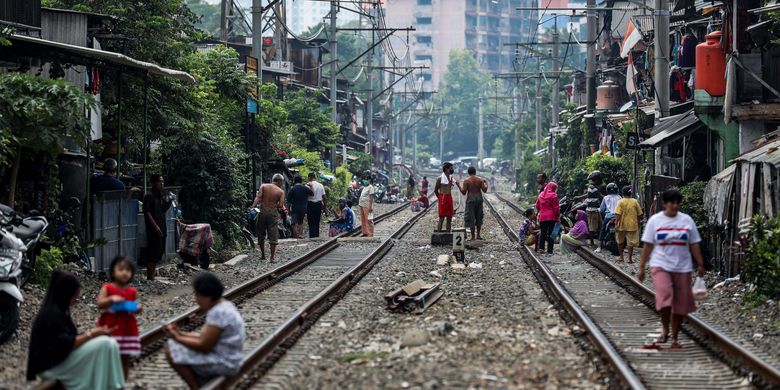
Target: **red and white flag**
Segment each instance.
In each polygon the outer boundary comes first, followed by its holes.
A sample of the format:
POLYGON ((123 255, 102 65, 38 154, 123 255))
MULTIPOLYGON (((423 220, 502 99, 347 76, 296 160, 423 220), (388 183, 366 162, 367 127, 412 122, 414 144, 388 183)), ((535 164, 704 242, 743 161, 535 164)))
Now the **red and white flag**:
POLYGON ((623 40, 621 52, 621 58, 626 58, 635 45, 643 39, 642 35, 638 28, 637 28, 632 20, 629 20, 626 32, 623 40))
POLYGON ((629 53, 628 58, 628 62, 626 72, 626 89, 629 95, 630 96, 637 92, 636 87, 635 81, 636 69, 633 63, 632 55, 633 54, 629 53))

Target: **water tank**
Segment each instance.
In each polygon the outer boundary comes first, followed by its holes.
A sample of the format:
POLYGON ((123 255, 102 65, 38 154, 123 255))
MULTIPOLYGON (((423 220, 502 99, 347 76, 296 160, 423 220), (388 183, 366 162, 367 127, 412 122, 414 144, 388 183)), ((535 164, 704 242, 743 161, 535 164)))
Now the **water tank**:
POLYGON ((720 43, 722 31, 716 31, 706 35, 706 41, 696 46, 696 69, 695 90, 705 90, 710 96, 717 97, 724 96, 726 91, 726 82, 725 78, 726 68, 726 55, 720 43))
POLYGON ((597 87, 597 94, 596 109, 602 110, 615 111, 620 105, 620 88, 613 80, 608 80, 597 87))

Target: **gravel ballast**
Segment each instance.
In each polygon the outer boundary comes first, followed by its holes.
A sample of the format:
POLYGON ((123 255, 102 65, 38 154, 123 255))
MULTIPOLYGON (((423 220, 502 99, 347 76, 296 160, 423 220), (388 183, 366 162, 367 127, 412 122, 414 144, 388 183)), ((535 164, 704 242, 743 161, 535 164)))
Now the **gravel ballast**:
MULTIPOLYGON (((286 388, 459 388, 482 387, 533 388, 605 388, 608 382, 599 372, 596 358, 582 346, 587 343, 578 328, 561 320, 557 311, 549 302, 526 267, 512 264, 519 255, 486 208, 484 241, 479 250, 466 250, 466 262, 475 267, 458 270, 436 265, 436 256, 452 252, 449 248, 428 246, 430 235, 436 224, 435 209, 419 221, 370 272, 299 341, 255 388, 284 384, 286 388), (446 295, 421 315, 391 312, 385 308, 384 294, 417 279, 441 283, 446 295)), ((462 226, 462 214, 455 217, 454 226, 462 226)))
MULTIPOLYGON (((195 304, 190 285, 191 279, 196 271, 188 268, 180 269, 170 264, 158 268, 158 279, 152 282, 146 281, 144 270, 140 271, 132 284, 139 290, 139 300, 144 306, 143 312, 137 316, 138 324, 141 331, 163 322, 195 304)), ((24 286, 23 293, 25 301, 20 308, 20 321, 17 334, 0 347, 0 385, 1 389, 26 389, 33 388, 37 382, 26 382, 25 376, 30 327, 45 294, 45 287, 34 285, 24 286)), ((327 240, 327 225, 323 224, 320 239, 284 240, 279 245, 276 262, 270 263, 266 260, 260 260, 259 250, 243 252, 249 256, 234 266, 229 266, 222 264, 213 264, 212 269, 220 278, 228 289, 272 269, 313 249, 327 240)), ((67 264, 65 269, 78 275, 82 284, 80 301, 72 308, 71 315, 79 331, 85 332, 95 326, 99 313, 96 303, 96 297, 104 281, 67 264)), ((375 213, 381 214, 398 206, 397 204, 376 204, 375 213)))

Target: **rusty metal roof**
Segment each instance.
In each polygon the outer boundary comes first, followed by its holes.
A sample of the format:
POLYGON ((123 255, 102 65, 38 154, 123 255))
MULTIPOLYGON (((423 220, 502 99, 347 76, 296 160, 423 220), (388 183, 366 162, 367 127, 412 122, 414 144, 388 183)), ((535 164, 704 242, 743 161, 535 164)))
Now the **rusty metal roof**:
POLYGON ((780 166, 780 139, 774 140, 764 144, 735 158, 731 161, 738 162, 761 163, 769 163, 775 166, 780 166))
POLYGON ((638 145, 643 148, 653 148, 665 145, 665 144, 676 140, 697 130, 703 125, 692 109, 685 113, 661 119, 653 129, 652 136, 638 145))

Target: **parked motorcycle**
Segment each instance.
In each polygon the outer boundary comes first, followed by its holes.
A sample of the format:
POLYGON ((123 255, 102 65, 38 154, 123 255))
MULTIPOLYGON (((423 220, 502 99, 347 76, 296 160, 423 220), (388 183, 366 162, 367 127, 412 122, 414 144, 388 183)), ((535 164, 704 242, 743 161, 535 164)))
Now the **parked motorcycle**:
POLYGON ((20 288, 28 281, 34 270, 36 257, 36 246, 48 227, 48 222, 44 216, 32 216, 24 218, 16 213, 8 206, 0 204, 0 344, 4 343, 9 340, 16 330, 19 322, 19 308, 23 300, 20 288))

